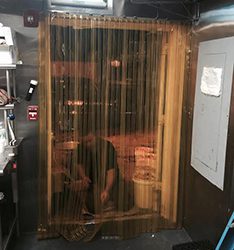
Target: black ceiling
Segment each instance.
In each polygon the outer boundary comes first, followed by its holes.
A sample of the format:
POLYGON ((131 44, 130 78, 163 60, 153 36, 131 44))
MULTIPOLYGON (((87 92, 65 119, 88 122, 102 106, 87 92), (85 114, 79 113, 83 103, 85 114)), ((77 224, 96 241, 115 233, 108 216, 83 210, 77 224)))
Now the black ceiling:
MULTIPOLYGON (((199 3, 199 10, 201 13, 214 8, 218 8, 227 5, 234 4, 234 0, 114 0, 115 15, 135 16, 142 17, 147 17, 165 19, 190 20, 196 17, 196 10, 199 3), (144 3, 146 4, 139 4, 144 3)), ((0 0, 0 13, 8 13, 17 14, 21 15, 25 10, 31 9, 35 9, 39 11, 43 11, 46 6, 46 0, 0 0)))

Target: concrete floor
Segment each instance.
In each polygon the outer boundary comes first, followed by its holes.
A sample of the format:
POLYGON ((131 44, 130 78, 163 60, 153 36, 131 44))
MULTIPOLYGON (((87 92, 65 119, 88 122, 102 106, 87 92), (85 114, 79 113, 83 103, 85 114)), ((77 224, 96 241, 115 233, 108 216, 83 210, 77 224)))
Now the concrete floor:
POLYGON ((35 233, 29 234, 25 234, 18 238, 10 248, 10 250, 78 250, 110 250, 148 250, 171 250, 173 245, 187 242, 192 241, 184 229, 179 230, 167 230, 163 231, 153 234, 143 234, 136 238, 128 240, 123 241, 119 240, 108 240, 98 239, 89 243, 85 243, 81 241, 77 242, 69 242, 62 238, 46 240, 42 240, 38 241, 35 233))

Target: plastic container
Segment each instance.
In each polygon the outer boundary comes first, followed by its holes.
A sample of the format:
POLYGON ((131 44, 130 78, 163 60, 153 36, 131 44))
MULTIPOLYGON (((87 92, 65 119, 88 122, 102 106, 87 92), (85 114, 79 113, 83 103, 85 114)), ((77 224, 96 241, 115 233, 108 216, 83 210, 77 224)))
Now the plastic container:
POLYGON ((139 167, 144 166, 156 167, 156 153, 154 153, 154 149, 150 147, 136 147, 135 150, 135 158, 136 166, 139 167))
POLYGON ((134 197, 135 205, 140 208, 145 209, 152 209, 153 207, 153 188, 154 182, 149 180, 142 180, 134 178, 133 177, 134 187, 134 197))

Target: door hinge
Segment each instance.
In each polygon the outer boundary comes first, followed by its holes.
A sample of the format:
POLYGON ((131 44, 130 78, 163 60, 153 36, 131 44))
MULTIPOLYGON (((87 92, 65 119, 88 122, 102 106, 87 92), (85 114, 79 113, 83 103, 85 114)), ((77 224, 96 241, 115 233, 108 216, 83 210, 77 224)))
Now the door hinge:
POLYGON ((188 118, 188 119, 192 120, 193 115, 193 111, 192 107, 188 107, 184 106, 183 110, 184 112, 188 118))

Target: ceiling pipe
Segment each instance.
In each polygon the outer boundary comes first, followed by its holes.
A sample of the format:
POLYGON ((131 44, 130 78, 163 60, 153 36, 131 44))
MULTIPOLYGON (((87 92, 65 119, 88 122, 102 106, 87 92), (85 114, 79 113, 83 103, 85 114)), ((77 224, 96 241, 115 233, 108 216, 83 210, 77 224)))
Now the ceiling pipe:
POLYGON ((217 22, 226 22, 234 20, 234 5, 230 5, 230 6, 208 11, 204 13, 201 13, 200 18, 198 24, 206 23, 217 22))
POLYGON ((230 6, 221 7, 218 9, 216 9, 201 13, 198 22, 196 22, 193 28, 193 32, 198 35, 201 35, 206 36, 213 39, 214 38, 232 36, 234 35, 234 5, 228 5, 230 6))

